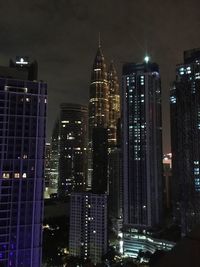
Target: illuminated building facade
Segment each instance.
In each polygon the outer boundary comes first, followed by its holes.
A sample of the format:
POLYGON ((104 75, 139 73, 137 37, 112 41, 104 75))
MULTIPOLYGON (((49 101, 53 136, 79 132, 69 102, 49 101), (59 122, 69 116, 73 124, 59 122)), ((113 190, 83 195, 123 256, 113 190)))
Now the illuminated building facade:
POLYGON ((171 90, 170 95, 171 117, 171 130, 172 160, 173 192, 174 210, 174 214, 176 218, 181 225, 183 235, 187 234, 198 223, 200 223, 200 49, 195 49, 184 52, 184 63, 176 66, 176 80, 171 90))
POLYGON ((45 132, 47 93, 47 83, 28 80, 22 80, 22 73, 28 77, 29 73, 27 69, 22 71, 17 68, 12 67, 6 74, 6 67, 1 67, 0 70, 0 135, 0 223, 0 266, 9 267, 18 267, 23 266, 36 267, 40 267, 42 260, 41 251, 42 245, 43 195, 44 173, 45 141, 45 132))
POLYGON ((93 172, 93 165, 92 167, 93 161, 92 151, 93 143, 92 145, 93 130, 95 127, 99 127, 107 129, 108 125, 109 115, 109 102, 108 98, 109 94, 109 90, 107 76, 107 70, 104 57, 102 51, 100 43, 99 45, 93 65, 91 77, 91 81, 89 93, 89 129, 88 164, 88 179, 87 184, 88 188, 91 188, 93 172))
POLYGON ((135 229, 130 230, 129 228, 129 231, 124 234, 123 237, 123 252, 125 257, 132 257, 136 259, 140 258, 140 262, 149 262, 150 258, 150 255, 155 253, 157 250, 162 251, 170 251, 177 244, 174 242, 163 239, 161 239, 155 236, 151 233, 147 231, 139 231, 135 229), (148 252, 149 257, 142 257, 140 256, 140 252, 144 252, 142 253, 148 252))
POLYGON ((83 259, 90 259, 94 264, 102 262, 102 256, 106 254, 107 250, 107 194, 96 194, 84 192, 85 193, 72 193, 70 197, 70 223, 69 246, 69 251, 71 256, 75 256, 80 257, 83 259))
POLYGON ((92 142, 93 134, 93 129, 97 127, 107 129, 108 135, 108 153, 112 147, 116 146, 117 142, 117 123, 120 116, 120 103, 119 86, 118 79, 115 68, 113 62, 110 65, 108 69, 107 69, 101 47, 100 42, 99 45, 92 69, 91 82, 90 86, 89 99, 89 140, 88 163, 88 187, 91 188, 93 173, 93 161, 92 150, 93 146, 92 142))
POLYGON ((84 189, 85 187, 87 171, 87 131, 88 111, 87 107, 82 105, 76 104, 65 103, 60 105, 59 131, 59 169, 58 192, 58 197, 65 197, 73 191, 79 191, 84 189))
POLYGON ((111 63, 108 70, 108 82, 109 92, 108 96, 109 104, 109 114, 108 133, 108 142, 109 148, 115 147, 117 143, 117 126, 118 120, 120 117, 120 101, 119 88, 119 84, 117 75, 116 70, 112 61, 111 63))
POLYGON ((122 117, 123 151, 122 149, 123 157, 123 208, 124 224, 132 227, 145 229, 155 227, 161 223, 162 217, 162 167, 162 137, 161 114, 161 91, 159 69, 158 64, 147 61, 141 64, 128 63, 123 66, 122 88, 123 104, 122 117))
POLYGON ((59 157, 60 153, 59 148, 59 139, 60 141, 59 132, 59 121, 60 120, 56 119, 51 138, 51 149, 50 168, 50 172, 49 187, 48 191, 50 197, 51 195, 52 194, 56 194, 58 190, 58 175, 59 157))
POLYGON ((51 159, 51 147, 50 143, 46 143, 45 146, 45 173, 44 171, 45 176, 44 177, 45 181, 44 198, 49 198, 49 194, 48 191, 50 183, 50 175, 51 167, 50 169, 51 159))

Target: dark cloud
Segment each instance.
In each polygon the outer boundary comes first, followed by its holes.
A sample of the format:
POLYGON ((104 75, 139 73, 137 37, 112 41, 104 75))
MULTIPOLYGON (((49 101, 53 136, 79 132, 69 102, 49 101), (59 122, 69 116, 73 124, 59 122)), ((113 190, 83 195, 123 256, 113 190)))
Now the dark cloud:
POLYGON ((170 82, 174 79, 175 65, 182 61, 182 54, 183 50, 200 46, 200 37, 199 33, 200 23, 200 2, 196 0, 142 0, 138 1, 133 0, 20 0, 9 0, 0 2, 0 64, 7 64, 9 58, 18 55, 27 55, 39 61, 39 74, 40 78, 47 81, 49 86, 48 136, 49 136, 60 102, 70 102, 87 103, 91 68, 96 51, 98 40, 98 32, 101 32, 103 49, 107 62, 113 58, 117 66, 119 75, 121 75, 121 66, 123 62, 132 61, 142 61, 144 55, 148 52, 153 60, 160 64, 162 79, 163 101, 164 146, 166 153, 169 149, 169 103, 168 99, 170 82))

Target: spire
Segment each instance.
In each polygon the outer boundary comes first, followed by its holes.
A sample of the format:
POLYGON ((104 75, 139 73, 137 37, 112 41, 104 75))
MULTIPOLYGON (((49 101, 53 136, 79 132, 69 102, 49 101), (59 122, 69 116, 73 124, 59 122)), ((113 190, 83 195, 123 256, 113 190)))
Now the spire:
POLYGON ((98 45, 99 49, 101 46, 101 39, 100 32, 99 32, 98 45))

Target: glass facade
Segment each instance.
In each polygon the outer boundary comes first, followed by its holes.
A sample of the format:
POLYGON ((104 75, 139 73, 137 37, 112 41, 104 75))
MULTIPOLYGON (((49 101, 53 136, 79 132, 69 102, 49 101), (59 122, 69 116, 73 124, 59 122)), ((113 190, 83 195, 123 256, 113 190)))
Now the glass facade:
POLYGON ((58 168, 59 172, 58 189, 58 193, 59 197, 63 197, 69 194, 73 191, 80 191, 84 190, 86 182, 87 170, 87 131, 88 111, 87 106, 74 104, 63 103, 65 104, 61 104, 60 110, 59 127, 59 163, 58 168))
POLYGON ((124 216, 124 224, 136 227, 150 228, 160 224, 162 217, 162 137, 161 114, 161 93, 159 69, 157 64, 153 63, 136 64, 130 63, 123 66, 122 94, 123 98, 122 108, 123 120, 122 119, 123 142, 123 190, 124 198, 123 202, 124 216))
POLYGON ((43 209, 44 159, 45 131, 47 92, 47 85, 42 82, 35 82, 18 80, 12 79, 0 78, 0 266, 8 267, 36 267, 41 266, 42 219, 43 209))
POLYGON ((184 235, 191 231, 194 226, 200 222, 200 161, 200 80, 200 49, 195 49, 184 52, 184 64, 178 65, 176 69, 176 80, 173 85, 170 92, 171 122, 171 136, 172 154, 173 198, 174 215, 176 220, 181 224, 182 234, 184 235))

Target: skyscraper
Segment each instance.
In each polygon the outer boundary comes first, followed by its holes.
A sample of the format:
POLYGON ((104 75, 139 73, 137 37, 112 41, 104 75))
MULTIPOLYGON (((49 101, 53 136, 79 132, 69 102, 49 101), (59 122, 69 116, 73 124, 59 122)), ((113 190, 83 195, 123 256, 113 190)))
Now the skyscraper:
MULTIPOLYGON (((97 51, 92 69, 91 82, 90 86, 89 99, 89 140, 88 163, 88 187, 91 187, 93 175, 92 173, 93 171, 93 157, 92 153, 93 145, 93 132, 94 128, 104 128, 108 133, 107 140, 108 138, 108 154, 110 149, 116 145, 117 141, 117 123, 120 116, 120 104, 119 85, 115 67, 112 61, 110 65, 108 69, 107 69, 102 51, 100 41, 97 51)), ((107 164, 105 172, 107 172, 108 166, 107 164)))
POLYGON ((69 249, 70 255, 81 257, 83 259, 90 259, 94 263, 102 263, 102 257, 107 251, 107 194, 96 194, 85 192, 82 193, 72 193, 70 199, 70 228, 69 245, 69 249))
MULTIPOLYGON (((0 134, 0 223, 0 266, 9 267, 26 267, 36 267, 41 266, 42 225, 43 203, 44 164, 45 129, 47 94, 47 83, 21 79, 21 72, 14 68, 10 69, 2 66, 0 69, 0 134)), ((24 74, 28 74, 30 70, 24 70, 24 74)))
POLYGON ((93 169, 92 165, 93 161, 92 151, 93 143, 92 145, 93 130, 95 127, 99 127, 107 129, 108 125, 109 115, 109 99, 108 101, 109 90, 107 78, 107 70, 104 57, 102 51, 100 42, 98 48, 93 65, 91 77, 91 81, 89 95, 89 136, 88 159, 88 187, 91 188, 92 178, 92 169, 93 169))
POLYGON ((87 107, 79 104, 63 103, 60 107, 59 130, 59 134, 60 138, 59 143, 59 172, 58 189, 58 193, 59 197, 63 197, 67 195, 73 191, 79 191, 84 189, 85 187, 87 171, 87 164, 86 160, 87 152, 87 131, 88 111, 87 107))
POLYGON ((116 146, 117 142, 117 126, 118 120, 120 117, 120 103, 119 84, 117 74, 113 62, 111 62, 111 63, 108 70, 108 82, 109 92, 108 96, 109 110, 109 114, 108 133, 108 142, 109 148, 116 146))
POLYGON ((174 215, 181 225, 183 235, 189 233, 195 224, 200 223, 200 49, 195 49, 184 52, 184 63, 176 66, 176 80, 171 90, 170 96, 171 116, 171 134, 172 156, 173 195, 174 209, 174 215))
POLYGON ((123 109, 122 112, 123 118, 122 122, 123 142, 123 195, 124 225, 135 228, 145 229, 154 227, 160 224, 162 217, 162 136, 161 113, 161 91, 159 69, 157 64, 146 61, 141 64, 128 63, 123 66, 122 89, 123 102, 122 105, 123 109))

